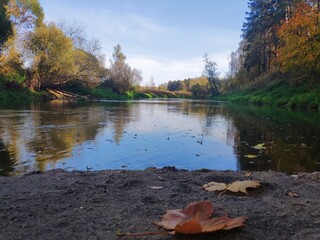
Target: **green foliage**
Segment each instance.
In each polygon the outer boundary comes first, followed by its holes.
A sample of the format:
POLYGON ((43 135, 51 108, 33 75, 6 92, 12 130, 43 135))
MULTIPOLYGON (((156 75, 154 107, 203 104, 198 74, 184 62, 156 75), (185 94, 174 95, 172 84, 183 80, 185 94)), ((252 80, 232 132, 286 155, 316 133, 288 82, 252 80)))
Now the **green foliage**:
POLYGON ((249 72, 251 72, 253 79, 259 76, 263 73, 271 70, 272 61, 276 58, 276 53, 279 43, 279 39, 277 35, 277 28, 287 15, 289 1, 280 1, 258 0, 249 0, 248 6, 250 10, 247 14, 246 21, 243 25, 243 33, 244 43, 242 47, 244 60, 243 67, 249 72))
POLYGON ((98 86, 101 82, 101 79, 105 77, 107 73, 106 74, 106 70, 103 65, 104 63, 101 61, 94 55, 82 49, 75 49, 73 53, 74 55, 74 59, 75 69, 76 69, 69 77, 85 83, 86 85, 90 87, 94 87, 98 86))
POLYGON ((293 74, 292 82, 311 81, 320 82, 320 38, 319 40, 320 32, 320 26, 319 22, 320 16, 319 11, 307 3, 298 3, 294 9, 292 17, 286 22, 281 25, 278 32, 279 36, 283 43, 283 45, 279 50, 279 57, 278 61, 283 72, 292 72, 293 74))
POLYGON ((13 34, 13 29, 10 21, 6 14, 6 10, 5 6, 7 5, 8 1, 9 0, 2 0, 0 4, 0 52, 1 54, 2 46, 7 40, 7 38, 13 34))
POLYGON ((45 88, 64 83, 65 81, 69 80, 70 75, 72 76, 76 68, 74 58, 74 53, 72 40, 65 35, 54 23, 50 23, 49 25, 36 28, 34 32, 30 34, 29 40, 28 44, 34 56, 33 69, 35 73, 35 78, 34 80, 38 82, 40 87, 45 88))
POLYGON ((167 90, 172 91, 180 91, 185 89, 186 88, 184 82, 184 81, 177 80, 175 81, 169 81, 167 84, 167 90))
POLYGON ((206 77, 207 77, 209 84, 211 95, 219 95, 218 85, 219 83, 219 77, 218 79, 219 74, 217 71, 217 64, 209 59, 208 54, 205 54, 204 59, 205 66, 204 67, 204 72, 206 77))
POLYGON ((99 99, 116 100, 122 100, 126 99, 126 96, 122 95, 119 95, 119 94, 112 91, 112 89, 103 87, 104 86, 90 87, 89 87, 84 84, 82 85, 78 84, 78 82, 74 82, 77 84, 73 84, 71 81, 71 83, 65 86, 67 91, 78 94, 85 95, 89 96, 95 99, 99 99))
POLYGON ((278 106, 285 106, 294 108, 298 107, 307 108, 319 109, 320 103, 320 85, 317 85, 314 87, 306 85, 291 85, 286 81, 274 81, 258 89, 251 87, 244 88, 243 90, 234 92, 227 93, 216 99, 229 101, 233 102, 237 102, 258 104, 262 104, 278 106))
POLYGON ((210 91, 208 87, 209 86, 204 85, 197 84, 193 85, 191 90, 192 94, 195 98, 202 99, 206 98, 210 93, 210 91))
MULTIPOLYGON (((243 100, 257 103, 268 102, 273 98, 276 105, 284 105, 293 103, 292 105, 307 104, 301 99, 293 100, 289 103, 285 93, 277 95, 271 90, 270 94, 264 92, 269 85, 273 85, 278 80, 286 81, 291 84, 295 84, 299 83, 302 89, 307 83, 315 86, 320 80, 319 76, 320 72, 320 43, 319 38, 320 28, 319 1, 302 0, 280 1, 258 0, 251 0, 248 2, 249 10, 243 28, 243 40, 240 44, 237 57, 232 59, 239 61, 231 64, 231 75, 223 82, 222 87, 225 94, 227 92, 240 91, 239 94, 235 94, 232 98, 239 98, 243 100), (255 93, 246 94, 246 89, 249 89, 255 93), (235 67, 238 71, 235 75, 233 70, 235 67), (259 92, 262 88, 263 93, 259 92)), ((298 86, 288 86, 287 91, 292 91, 298 86)), ((308 99, 313 102, 318 101, 309 95, 308 99)), ((279 89, 280 92, 285 89, 279 89)), ((288 92, 288 96, 292 94, 288 92)))
POLYGON ((160 85, 158 89, 161 90, 166 90, 170 91, 166 94, 169 98, 172 97, 177 97, 175 96, 170 96, 173 94, 171 93, 177 94, 182 93, 182 98, 189 98, 191 93, 194 98, 200 98, 202 99, 208 97, 210 94, 210 89, 209 85, 208 78, 204 76, 200 76, 202 77, 194 78, 190 78, 182 80, 168 81, 170 82, 160 85))
POLYGON ((25 82, 26 78, 25 76, 20 75, 16 73, 12 73, 8 75, 6 75, 6 80, 9 82, 16 82, 16 83, 21 85, 22 84, 25 82))
POLYGON ((31 101, 37 99, 43 99, 43 93, 38 93, 30 91, 28 88, 24 87, 22 83, 25 79, 25 77, 17 75, 12 75, 8 77, 7 77, 0 75, 0 101, 3 103, 10 103, 22 101, 31 101))
POLYGON ((38 0, 2 0, 0 4, 0 75, 5 76, 6 84, 4 88, 10 92, 15 89, 19 89, 22 91, 23 86, 27 86, 33 90, 37 90, 49 88, 68 88, 92 95, 98 98, 115 99, 124 99, 135 96, 126 95, 127 90, 132 90, 140 83, 142 79, 140 70, 132 69, 129 65, 125 63, 126 57, 122 52, 120 45, 115 46, 110 70, 104 67, 104 57, 100 52, 101 48, 98 40, 87 40, 83 33, 82 29, 71 27, 67 28, 59 27, 54 23, 45 24, 43 10, 38 0), (102 79, 108 79, 101 85, 102 79), (24 68, 27 64, 30 68, 24 68), (114 91, 115 91, 121 94, 115 94, 114 91), (20 46, 15 46, 17 42, 20 46))
POLYGON ((122 94, 132 89, 134 86, 139 84, 142 80, 141 73, 140 71, 136 69, 132 69, 126 62, 125 64, 126 57, 123 53, 120 45, 118 43, 118 45, 114 47, 114 50, 109 71, 108 70, 109 81, 113 82, 112 87, 113 91, 118 92, 116 93, 122 94))
POLYGON ((43 24, 44 16, 43 10, 38 0, 9 0, 7 6, 7 13, 10 17, 11 21, 16 25, 22 26, 25 28, 32 28, 41 26, 43 24))

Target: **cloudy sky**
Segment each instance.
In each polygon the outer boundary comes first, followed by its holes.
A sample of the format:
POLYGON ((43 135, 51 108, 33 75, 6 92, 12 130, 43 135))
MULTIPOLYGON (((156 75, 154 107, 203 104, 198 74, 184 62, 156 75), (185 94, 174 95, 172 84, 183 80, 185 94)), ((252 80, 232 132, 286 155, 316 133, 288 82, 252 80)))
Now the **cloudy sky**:
POLYGON ((99 39, 102 45, 102 50, 106 57, 106 66, 108 66, 115 45, 120 44, 130 66, 141 69, 146 84, 152 76, 157 85, 164 82, 192 77, 201 76, 203 69, 203 54, 208 53, 210 58, 218 64, 218 69, 222 77, 228 70, 228 57, 232 51, 237 49, 241 34, 241 30, 247 8, 247 0, 89 0, 39 0, 44 10, 47 22, 52 21, 59 22, 63 21, 76 22, 84 27, 89 38, 99 39))

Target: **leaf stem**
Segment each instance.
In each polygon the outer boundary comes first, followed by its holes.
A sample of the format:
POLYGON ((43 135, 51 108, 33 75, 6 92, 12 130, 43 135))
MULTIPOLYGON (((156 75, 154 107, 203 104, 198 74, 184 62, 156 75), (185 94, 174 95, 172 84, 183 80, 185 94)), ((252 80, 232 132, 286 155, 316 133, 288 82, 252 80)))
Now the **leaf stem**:
POLYGON ((173 235, 176 233, 173 231, 169 232, 151 232, 135 233, 124 233, 118 232, 115 234, 119 237, 132 236, 134 237, 135 236, 139 236, 154 235, 173 235))
POLYGON ((227 189, 223 191, 218 195, 218 198, 222 195, 227 191, 227 189))

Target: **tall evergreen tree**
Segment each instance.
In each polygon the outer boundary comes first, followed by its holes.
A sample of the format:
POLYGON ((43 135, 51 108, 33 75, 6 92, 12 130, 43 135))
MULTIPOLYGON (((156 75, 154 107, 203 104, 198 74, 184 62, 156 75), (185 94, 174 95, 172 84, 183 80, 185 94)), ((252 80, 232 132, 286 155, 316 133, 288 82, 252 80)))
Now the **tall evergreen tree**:
POLYGON ((3 45, 7 40, 10 35, 12 35, 13 31, 11 23, 6 13, 6 5, 8 4, 8 0, 1 0, 0 3, 0 52, 1 54, 1 49, 3 45))
POLYGON ((279 39, 277 35, 277 28, 280 26, 281 22, 285 20, 287 15, 287 7, 290 0, 286 1, 280 0, 249 0, 248 5, 250 10, 247 14, 246 21, 243 26, 243 37, 245 41, 244 55, 244 66, 247 71, 253 72, 253 77, 257 77, 271 69, 272 61, 277 57, 276 53, 279 45, 279 39))

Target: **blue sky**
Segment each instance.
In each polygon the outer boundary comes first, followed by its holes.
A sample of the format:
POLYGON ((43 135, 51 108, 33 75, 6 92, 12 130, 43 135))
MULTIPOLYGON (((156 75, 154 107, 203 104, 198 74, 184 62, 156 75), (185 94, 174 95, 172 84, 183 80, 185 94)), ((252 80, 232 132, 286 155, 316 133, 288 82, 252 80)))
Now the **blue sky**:
POLYGON ((141 69, 145 84, 153 77, 157 85, 164 82, 192 77, 201 76, 203 69, 203 62, 202 58, 205 53, 209 54, 210 58, 218 64, 218 69, 222 77, 228 70, 228 57, 232 51, 237 49, 241 34, 241 30, 247 8, 247 0, 89 0, 40 0, 46 16, 45 20, 59 22, 63 20, 71 22, 75 21, 83 26, 89 38, 99 39, 102 45, 102 51, 106 57, 106 64, 107 68, 115 45, 120 44, 130 66, 141 69))

